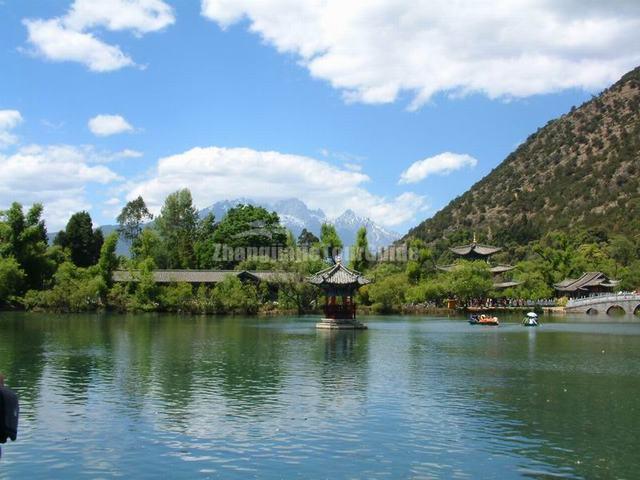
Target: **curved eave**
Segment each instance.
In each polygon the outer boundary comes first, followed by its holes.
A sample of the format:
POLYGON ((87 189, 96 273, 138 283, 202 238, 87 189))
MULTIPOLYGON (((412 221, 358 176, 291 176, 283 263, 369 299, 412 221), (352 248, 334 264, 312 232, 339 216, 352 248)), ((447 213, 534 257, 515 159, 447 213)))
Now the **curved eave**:
POLYGON ((505 282, 497 283, 493 284, 493 288, 498 289, 504 289, 518 286, 522 284, 524 282, 509 281, 511 282, 505 282))
POLYGON ((497 274, 498 273, 503 273, 511 271, 515 269, 515 266, 507 265, 498 265, 490 269, 491 273, 497 274))
POLYGON ((456 247, 451 247, 449 250, 458 255, 464 256, 472 254, 483 256, 489 256, 494 254, 502 250, 502 248, 474 243, 470 244, 456 247))
POLYGON ((357 287, 371 283, 371 281, 360 274, 360 272, 346 268, 340 263, 337 264, 321 271, 307 278, 307 281, 312 284, 321 287, 329 287, 333 286, 348 287, 348 286, 357 287))

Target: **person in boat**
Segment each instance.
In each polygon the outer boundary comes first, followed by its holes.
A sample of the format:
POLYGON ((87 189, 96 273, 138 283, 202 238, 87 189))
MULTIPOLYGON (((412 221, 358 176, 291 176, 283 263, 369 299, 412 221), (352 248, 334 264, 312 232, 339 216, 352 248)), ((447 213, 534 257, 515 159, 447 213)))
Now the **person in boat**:
POLYGON ((522 322, 523 325, 528 326, 537 326, 539 325, 538 316, 533 312, 529 312, 525 317, 522 322))

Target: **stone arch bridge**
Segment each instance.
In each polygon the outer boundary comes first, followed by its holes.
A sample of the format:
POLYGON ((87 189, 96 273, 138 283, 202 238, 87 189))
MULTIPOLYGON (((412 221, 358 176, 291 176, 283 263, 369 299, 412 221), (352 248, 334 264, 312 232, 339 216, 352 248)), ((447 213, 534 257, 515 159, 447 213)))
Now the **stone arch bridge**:
POLYGON ((631 315, 636 314, 640 314, 640 294, 606 294, 577 299, 570 299, 564 310, 568 313, 606 314, 610 314, 614 311, 624 310, 625 313, 631 315))

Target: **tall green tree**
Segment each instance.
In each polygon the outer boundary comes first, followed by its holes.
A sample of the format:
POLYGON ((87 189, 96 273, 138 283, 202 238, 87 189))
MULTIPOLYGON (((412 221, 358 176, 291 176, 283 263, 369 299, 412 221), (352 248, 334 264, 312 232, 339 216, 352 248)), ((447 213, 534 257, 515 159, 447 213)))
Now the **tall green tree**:
POLYGON ((350 253, 350 266, 357 271, 363 271, 369 267, 372 257, 369 247, 366 227, 362 226, 357 231, 355 244, 350 253))
POLYGON ((330 260, 332 263, 336 263, 337 259, 343 248, 343 243, 336 230, 334 225, 326 223, 322 223, 321 227, 320 246, 326 258, 330 260))
POLYGON ((173 193, 168 196, 156 221, 156 228, 163 242, 167 256, 167 268, 193 268, 195 264, 194 242, 195 243, 198 221, 197 211, 193 204, 191 192, 186 188, 173 193))
POLYGON ((156 230, 151 228, 147 228, 142 231, 131 250, 134 261, 139 262, 148 259, 152 259, 158 268, 167 268, 168 262, 168 256, 166 252, 165 246, 156 230))
MULTIPOLYGON (((217 226, 213 237, 215 243, 228 249, 244 248, 249 247, 256 249, 262 247, 285 246, 287 242, 287 232, 281 225, 277 213, 268 211, 262 207, 250 205, 239 205, 230 209, 217 226)), ((233 268, 238 262, 238 258, 233 260, 227 259, 220 264, 225 268, 233 268)))
POLYGON ((25 276, 23 285, 27 288, 43 288, 54 272, 55 266, 47 256, 47 234, 45 224, 42 218, 43 206, 37 202, 30 208, 25 218, 22 205, 14 202, 8 210, 0 213, 0 256, 13 257, 18 263, 25 276))
POLYGON ((214 236, 216 228, 215 217, 212 212, 208 214, 198 222, 196 237, 196 241, 194 246, 194 250, 196 261, 196 267, 200 269, 207 269, 214 268, 217 262, 216 255, 217 250, 216 248, 214 236))
POLYGON ((634 242, 627 237, 622 235, 617 235, 610 240, 609 245, 609 255, 616 261, 617 265, 624 267, 629 265, 638 258, 638 250, 634 242))
POLYGON ((492 276, 488 264, 483 261, 461 261, 455 265, 454 269, 446 274, 449 291, 464 303, 475 298, 486 298, 492 290, 493 285, 492 276))
POLYGON ((297 242, 298 246, 304 248, 309 248, 314 245, 318 244, 321 240, 315 235, 309 231, 305 228, 303 229, 298 237, 297 242))
POLYGON ((24 273, 19 264, 13 257, 0 257, 0 306, 7 305, 12 297, 20 293, 25 277, 24 273))
POLYGON ((117 221, 119 225, 118 230, 119 234, 125 239, 131 243, 133 248, 142 230, 145 223, 151 221, 153 217, 142 197, 139 196, 135 199, 128 202, 117 217, 117 221))
POLYGON ((113 285, 113 273, 118 266, 118 258, 116 254, 116 248, 118 240, 118 232, 113 232, 107 237, 102 246, 98 263, 99 271, 102 278, 106 286, 109 288, 113 285))
POLYGON ((155 281, 153 273, 156 267, 152 258, 146 258, 140 262, 137 274, 138 280, 136 284, 134 297, 135 301, 134 308, 146 311, 151 311, 156 309, 158 305, 158 298, 160 290, 158 285, 155 281))
POLYGON ((388 313, 399 310, 405 302, 407 293, 410 287, 406 274, 403 272, 398 273, 392 273, 376 278, 375 282, 368 286, 368 296, 374 310, 379 313, 388 313))
POLYGON ((88 212, 84 211, 73 214, 67 224, 65 230, 59 233, 54 241, 55 244, 60 246, 69 250, 71 259, 76 266, 81 267, 88 267, 97 263, 104 238, 100 229, 94 230, 92 220, 88 212))
POLYGON ((554 283, 562 280, 573 274, 576 255, 576 245, 567 233, 554 231, 547 234, 538 242, 534 243, 532 248, 533 252, 539 256, 544 263, 544 267, 540 269, 545 278, 546 283, 550 285, 554 283))
POLYGON ((417 283, 423 278, 435 272, 435 261, 433 252, 422 239, 412 239, 409 243, 409 259, 405 270, 409 279, 413 284, 417 283))

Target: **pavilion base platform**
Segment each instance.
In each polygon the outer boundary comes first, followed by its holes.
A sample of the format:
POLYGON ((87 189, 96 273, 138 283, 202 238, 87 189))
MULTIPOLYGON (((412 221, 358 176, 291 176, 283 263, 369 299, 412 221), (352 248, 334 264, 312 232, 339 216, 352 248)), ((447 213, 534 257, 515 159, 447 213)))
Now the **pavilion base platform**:
POLYGON ((322 318, 316 325, 316 329, 341 330, 363 330, 368 328, 367 324, 362 323, 357 320, 353 319, 340 319, 322 318))

